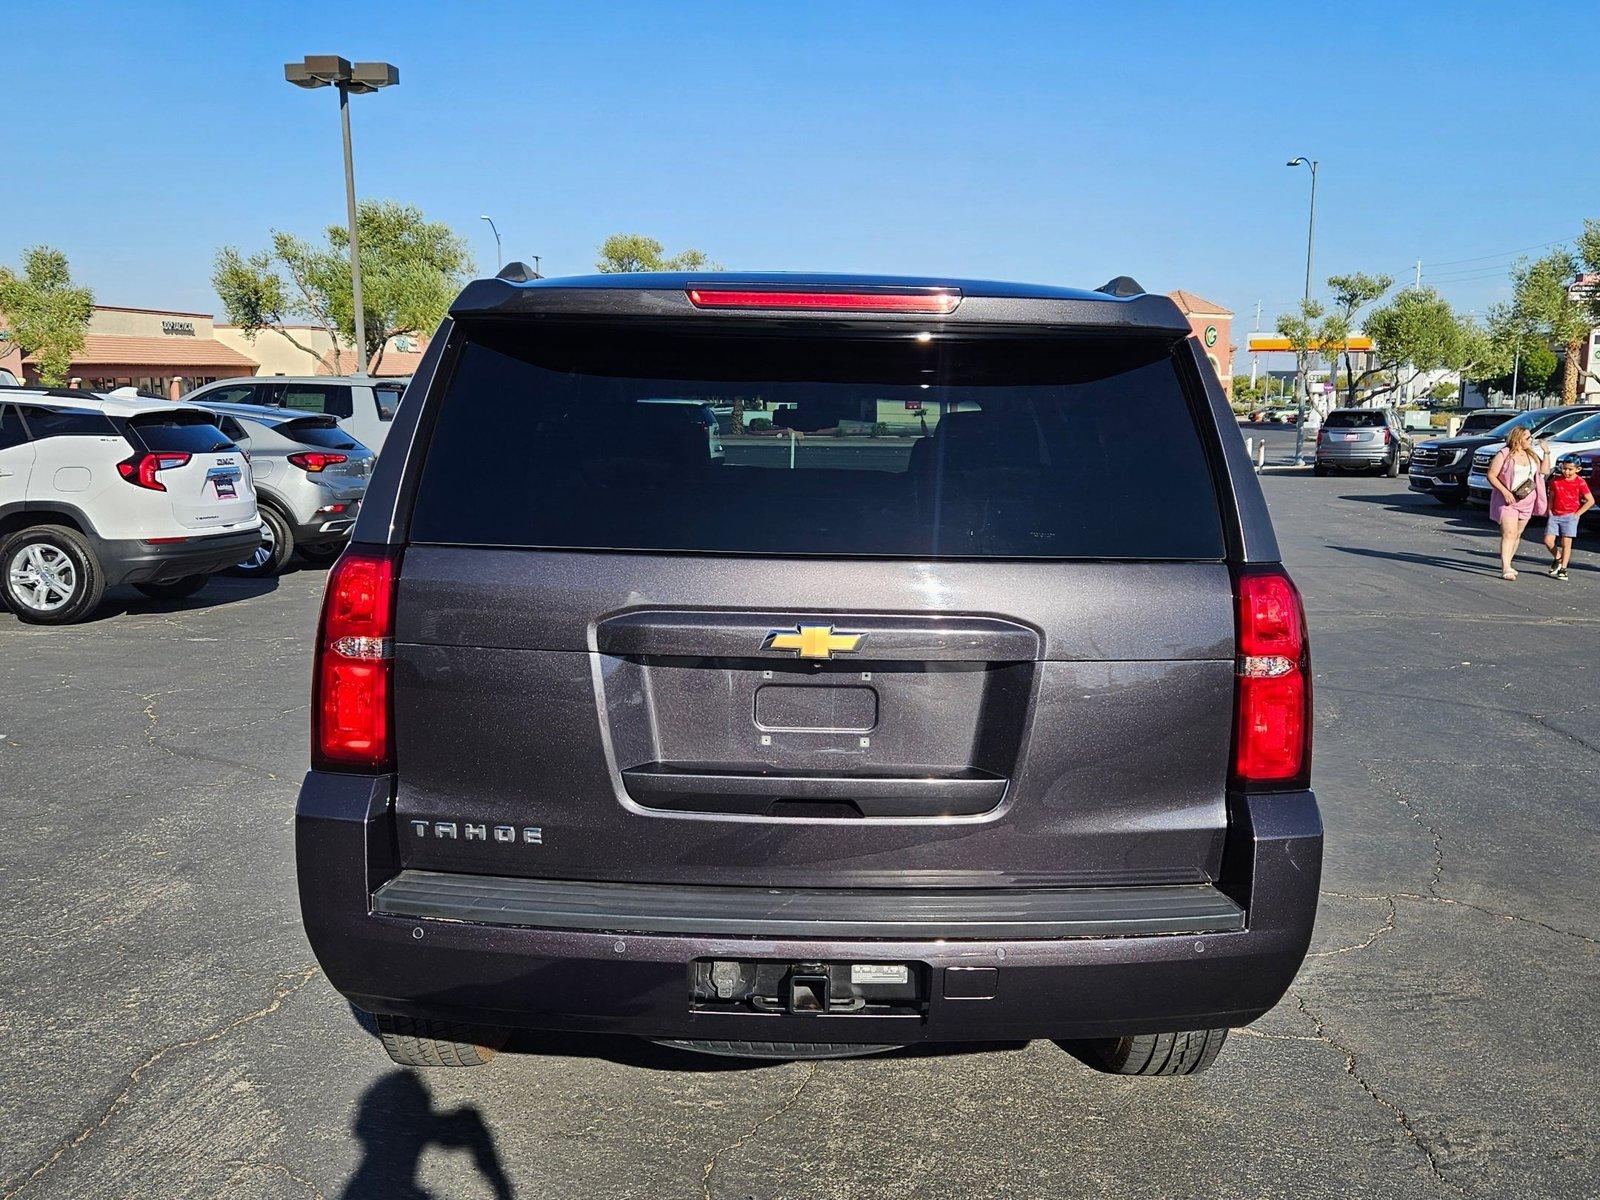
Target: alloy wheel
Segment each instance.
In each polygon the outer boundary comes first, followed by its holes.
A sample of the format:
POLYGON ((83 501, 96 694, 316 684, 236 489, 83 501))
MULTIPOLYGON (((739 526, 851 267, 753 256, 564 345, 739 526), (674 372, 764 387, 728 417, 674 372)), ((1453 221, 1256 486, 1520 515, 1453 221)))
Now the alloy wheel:
POLYGON ((262 541, 254 553, 240 564, 243 568, 251 570, 261 570, 266 566, 276 549, 276 539, 270 522, 263 519, 260 530, 262 541))
POLYGON ((79 588, 79 572, 71 557, 58 547, 45 542, 34 542, 25 546, 13 557, 8 569, 8 579, 14 596, 35 611, 43 613, 59 610, 70 602, 79 588))

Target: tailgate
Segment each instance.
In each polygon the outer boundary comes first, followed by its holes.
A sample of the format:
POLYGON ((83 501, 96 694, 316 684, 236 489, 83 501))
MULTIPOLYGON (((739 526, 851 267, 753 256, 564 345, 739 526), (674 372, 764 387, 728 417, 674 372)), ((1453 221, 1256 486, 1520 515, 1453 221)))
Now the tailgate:
POLYGON ((1210 452, 1174 336, 1097 338, 1046 331, 969 337, 898 330, 662 329, 557 323, 473 328, 436 413, 400 573, 393 699, 402 862, 408 868, 573 880, 829 887, 1181 883, 1215 878, 1222 849, 1234 679, 1232 586, 1210 452), (737 413, 716 457, 692 414, 701 405, 737 413), (1140 430, 1139 460, 1129 469, 1127 430, 1140 430))
POLYGON ((175 409, 136 415, 128 419, 128 439, 147 451, 165 456, 159 479, 169 498, 174 518, 181 527, 196 530, 224 530, 251 522, 258 509, 245 455, 216 425, 216 416, 193 409, 175 409))

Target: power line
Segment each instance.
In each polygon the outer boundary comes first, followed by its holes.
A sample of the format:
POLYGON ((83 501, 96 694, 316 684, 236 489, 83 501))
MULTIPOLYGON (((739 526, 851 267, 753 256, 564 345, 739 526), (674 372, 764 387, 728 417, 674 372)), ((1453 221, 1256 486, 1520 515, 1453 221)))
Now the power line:
POLYGON ((1465 258, 1428 263, 1426 265, 1434 267, 1443 267, 1512 257, 1518 254, 1564 244, 1575 240, 1578 235, 1572 235, 1567 237, 1497 253, 1465 258))

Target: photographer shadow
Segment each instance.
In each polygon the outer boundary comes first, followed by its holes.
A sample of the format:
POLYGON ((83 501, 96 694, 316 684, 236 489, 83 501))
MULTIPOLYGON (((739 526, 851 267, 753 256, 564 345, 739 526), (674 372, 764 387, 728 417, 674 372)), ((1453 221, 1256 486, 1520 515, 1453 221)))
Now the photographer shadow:
POLYGON ((477 1170, 491 1186, 496 1197, 508 1200, 513 1194, 512 1184, 501 1162, 491 1132, 477 1108, 468 1105, 449 1112, 434 1110, 430 1092, 414 1072, 397 1069, 376 1082, 362 1095, 352 1130, 362 1145, 362 1160, 340 1195, 343 1200, 431 1200, 432 1195, 417 1181, 422 1155, 431 1146, 469 1151, 477 1170))

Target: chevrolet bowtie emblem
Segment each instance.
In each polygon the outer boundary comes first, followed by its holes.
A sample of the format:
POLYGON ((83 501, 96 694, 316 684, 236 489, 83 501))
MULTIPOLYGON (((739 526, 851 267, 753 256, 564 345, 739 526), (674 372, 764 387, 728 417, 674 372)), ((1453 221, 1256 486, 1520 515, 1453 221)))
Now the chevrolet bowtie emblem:
POLYGON ((774 630, 768 633, 762 645, 763 649, 794 651, 802 658, 827 659, 836 653, 850 653, 857 650, 867 635, 862 633, 836 632, 832 625, 799 625, 792 629, 774 630))

